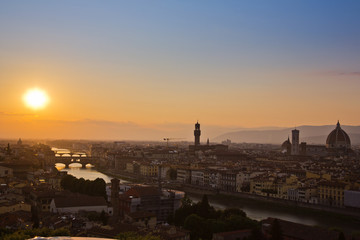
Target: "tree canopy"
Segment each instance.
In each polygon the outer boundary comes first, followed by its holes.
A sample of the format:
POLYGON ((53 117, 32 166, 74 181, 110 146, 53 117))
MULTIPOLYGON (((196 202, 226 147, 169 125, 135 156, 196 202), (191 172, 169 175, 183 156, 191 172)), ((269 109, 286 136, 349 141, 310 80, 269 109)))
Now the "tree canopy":
POLYGON ((258 227, 258 222, 247 218, 245 212, 237 208, 231 208, 223 211, 214 209, 209 203, 207 196, 205 194, 199 203, 193 203, 186 195, 182 201, 182 205, 175 213, 173 217, 169 219, 169 223, 181 226, 190 231, 191 239, 195 240, 200 239, 212 239, 213 233, 246 229, 254 229, 258 227))
POLYGON ((5 240, 22 240, 32 238, 36 236, 48 237, 53 236, 70 236, 70 232, 68 229, 62 228, 52 230, 48 228, 41 228, 37 229, 31 229, 19 230, 15 232, 12 232, 8 230, 6 231, 1 231, 0 234, 0 239, 5 240))
POLYGON ((106 197, 106 184, 104 180, 100 178, 98 178, 92 181, 90 180, 86 180, 83 178, 78 179, 75 177, 71 175, 67 175, 62 178, 61 182, 61 186, 65 189, 74 192, 95 196, 101 196, 106 197))

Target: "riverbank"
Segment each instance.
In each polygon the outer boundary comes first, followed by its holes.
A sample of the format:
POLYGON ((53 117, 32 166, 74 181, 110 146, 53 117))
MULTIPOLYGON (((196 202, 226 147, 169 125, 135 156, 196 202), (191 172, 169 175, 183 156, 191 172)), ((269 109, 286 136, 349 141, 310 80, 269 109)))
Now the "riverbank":
POLYGON ((137 183, 141 183, 141 181, 140 179, 130 175, 126 174, 118 173, 114 173, 108 170, 99 168, 96 168, 97 171, 101 173, 111 177, 116 178, 123 180, 122 182, 126 182, 137 183))
MULTIPOLYGON (((325 228, 333 228, 340 229, 349 234, 359 233, 360 217, 352 215, 335 212, 326 211, 318 209, 307 208, 300 206, 287 205, 280 202, 270 201, 266 201, 261 199, 247 198, 222 193, 207 194, 210 204, 219 209, 228 208, 240 208, 251 218, 259 221, 268 217, 272 217, 312 226, 319 226, 325 228)), ((203 194, 203 192, 184 190, 192 200, 200 201, 203 194)))
POLYGON ((270 204, 276 206, 280 206, 281 208, 306 209, 310 209, 319 211, 330 212, 338 214, 347 215, 359 218, 360 220, 360 209, 339 208, 321 205, 299 202, 283 199, 273 198, 267 197, 251 194, 245 193, 217 191, 219 192, 204 189, 195 188, 190 186, 185 186, 181 189, 185 192, 189 193, 213 195, 226 196, 227 198, 231 197, 236 199, 251 200, 248 202, 260 202, 270 204))

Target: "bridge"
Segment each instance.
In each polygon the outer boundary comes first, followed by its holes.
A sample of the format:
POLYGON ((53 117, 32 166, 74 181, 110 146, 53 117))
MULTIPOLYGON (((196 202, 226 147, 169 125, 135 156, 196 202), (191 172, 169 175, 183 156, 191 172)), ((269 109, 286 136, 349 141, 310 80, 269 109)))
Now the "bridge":
POLYGON ((87 154, 83 152, 69 152, 53 151, 55 152, 55 156, 60 157, 66 156, 67 157, 87 157, 87 154))
POLYGON ((54 164, 59 163, 65 164, 66 168, 68 168, 70 164, 74 163, 78 163, 82 165, 83 169, 88 164, 94 165, 98 163, 97 162, 98 159, 91 157, 73 157, 73 155, 71 156, 59 156, 54 158, 54 164))

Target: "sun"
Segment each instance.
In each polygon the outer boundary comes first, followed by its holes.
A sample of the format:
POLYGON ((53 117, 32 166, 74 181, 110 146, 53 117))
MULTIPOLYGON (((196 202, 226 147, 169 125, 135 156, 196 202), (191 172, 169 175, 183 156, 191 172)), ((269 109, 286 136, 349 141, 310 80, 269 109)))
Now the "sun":
POLYGON ((35 110, 44 108, 47 104, 49 101, 49 99, 45 91, 42 90, 37 88, 32 88, 34 89, 29 89, 24 95, 23 99, 26 105, 31 108, 35 110))

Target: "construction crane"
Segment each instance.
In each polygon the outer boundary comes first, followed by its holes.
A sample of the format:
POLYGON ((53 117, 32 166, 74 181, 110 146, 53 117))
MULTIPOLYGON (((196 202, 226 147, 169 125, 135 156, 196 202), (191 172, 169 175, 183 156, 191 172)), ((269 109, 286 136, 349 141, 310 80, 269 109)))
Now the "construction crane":
POLYGON ((167 144, 167 149, 169 147, 168 144, 170 140, 180 140, 185 138, 163 138, 164 142, 165 140, 167 144))

